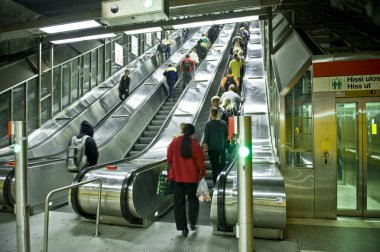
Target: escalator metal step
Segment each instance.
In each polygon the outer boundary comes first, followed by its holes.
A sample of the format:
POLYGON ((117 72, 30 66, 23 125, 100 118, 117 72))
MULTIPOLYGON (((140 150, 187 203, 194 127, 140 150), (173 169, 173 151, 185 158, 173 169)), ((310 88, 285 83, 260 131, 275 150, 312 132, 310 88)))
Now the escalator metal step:
POLYGON ((133 151, 133 150, 129 152, 128 155, 129 157, 132 156, 136 155, 140 153, 140 151, 133 151))
POLYGON ((170 111, 160 111, 159 110, 158 115, 163 115, 167 116, 168 115, 170 111))
POLYGON ((157 132, 148 131, 144 131, 142 135, 144 136, 142 137, 154 138, 157 134, 157 132))
POLYGON ((164 120, 153 120, 153 122, 152 120, 150 124, 153 126, 161 126, 163 124, 164 120))
POLYGON ((141 151, 146 147, 149 145, 147 144, 135 144, 133 147, 133 151, 141 151))
POLYGON ((138 139, 138 143, 141 144, 149 144, 153 139, 154 138, 148 137, 141 137, 138 139))
POLYGON ((170 110, 174 107, 170 105, 165 105, 165 103, 161 108, 161 110, 170 110))
POLYGON ((150 124, 147 128, 148 131, 153 131, 158 132, 160 128, 160 126, 151 126, 150 124))
POLYGON ((154 118, 154 120, 160 120, 164 121, 165 120, 167 116, 163 115, 156 115, 154 118))

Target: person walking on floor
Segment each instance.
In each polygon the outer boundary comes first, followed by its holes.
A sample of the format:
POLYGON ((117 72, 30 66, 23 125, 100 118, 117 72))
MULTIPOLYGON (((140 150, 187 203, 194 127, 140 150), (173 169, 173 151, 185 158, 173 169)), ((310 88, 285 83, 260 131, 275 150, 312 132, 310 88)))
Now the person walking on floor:
POLYGON ((174 86, 178 79, 178 75, 177 70, 172 64, 169 64, 167 69, 164 71, 163 75, 166 77, 167 83, 169 87, 169 101, 173 101, 174 95, 174 86))
POLYGON ((214 186, 218 176, 224 167, 225 157, 225 145, 228 135, 228 130, 226 122, 222 120, 218 119, 218 108, 212 107, 210 110, 210 120, 206 123, 204 131, 204 141, 203 146, 205 151, 208 151, 208 154, 212 169, 213 182, 214 186), (224 154, 224 162, 223 159, 223 152, 224 154))
POLYGON ((195 131, 193 124, 185 124, 183 131, 183 136, 180 136, 173 139, 168 148, 167 153, 167 161, 170 165, 170 169, 168 175, 168 180, 173 181, 174 207, 176 226, 177 230, 182 231, 182 235, 186 237, 188 236, 189 230, 187 225, 186 208, 186 195, 188 200, 189 210, 188 208, 189 215, 190 229, 195 231, 195 226, 197 222, 199 207, 199 201, 196 194, 198 183, 201 179, 205 177, 205 155, 199 143, 191 137, 195 131))
POLYGON ((130 82, 129 71, 127 68, 124 73, 124 76, 122 76, 118 89, 119 91, 119 97, 121 100, 125 100, 129 95, 129 90, 130 82))

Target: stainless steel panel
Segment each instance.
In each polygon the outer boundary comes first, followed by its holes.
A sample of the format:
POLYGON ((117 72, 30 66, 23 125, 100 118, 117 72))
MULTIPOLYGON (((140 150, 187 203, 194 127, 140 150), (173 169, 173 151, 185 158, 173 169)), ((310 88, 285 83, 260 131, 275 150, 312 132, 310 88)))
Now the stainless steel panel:
POLYGON ((314 186, 314 169, 290 168, 292 169, 286 169, 283 171, 285 186, 287 205, 286 209, 287 213, 287 217, 315 218, 314 207, 314 186))
POLYGON ((314 126, 314 156, 315 178, 315 218, 336 218, 336 211, 337 205, 336 192, 337 188, 336 183, 337 160, 336 145, 337 147, 336 130, 335 105, 335 92, 325 92, 323 93, 313 93, 314 126), (327 150, 329 153, 326 164, 323 152, 327 150))
MULTIPOLYGON (((270 165, 266 164, 253 164, 253 174, 252 172, 253 180, 252 184, 253 186, 253 215, 254 221, 253 221, 255 228, 264 228, 283 229, 285 228, 286 214, 286 201, 284 187, 282 177, 277 168, 274 164, 270 165)), ((228 225, 234 226, 237 222, 237 191, 233 185, 233 181, 237 179, 237 171, 235 169, 228 174, 225 192, 225 201, 226 221, 228 225)), ((217 207, 215 206, 216 200, 213 200, 212 204, 211 219, 211 223, 216 224, 216 215, 217 211, 212 210, 217 207)), ((217 197, 215 189, 214 191, 214 199, 217 197)))
POLYGON ((304 44, 302 40, 294 30, 289 36, 284 43, 272 56, 274 71, 276 78, 279 90, 282 95, 286 95, 290 89, 294 88, 293 87, 304 73, 311 63, 311 53, 308 49, 304 44))
POLYGON ((28 80, 37 76, 37 74, 31 67, 26 60, 22 60, 10 65, 0 68, 0 75, 2 78, 0 88, 0 94, 8 89, 9 89, 15 85, 22 83, 28 80))

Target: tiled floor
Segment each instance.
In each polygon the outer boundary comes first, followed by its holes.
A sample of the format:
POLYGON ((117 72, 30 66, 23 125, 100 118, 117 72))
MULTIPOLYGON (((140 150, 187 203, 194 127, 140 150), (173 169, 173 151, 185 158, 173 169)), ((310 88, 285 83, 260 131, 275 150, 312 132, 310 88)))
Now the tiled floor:
MULTIPOLYGON (((50 219, 49 242, 49 251, 68 251, 72 252, 79 251, 183 251, 238 251, 238 242, 236 237, 213 235, 211 226, 207 225, 208 219, 207 215, 209 206, 204 204, 201 209, 198 229, 194 232, 190 232, 189 237, 184 238, 175 228, 173 212, 171 211, 159 221, 155 222, 148 228, 137 228, 100 224, 101 237, 92 237, 95 230, 94 223, 79 219, 69 205, 51 212, 50 219)), ((352 251, 375 252, 380 251, 380 220, 366 220, 346 218, 337 220, 298 219, 288 219, 283 241, 254 239, 255 252, 276 251, 280 252, 307 251, 352 251)), ((0 251, 16 251, 16 232, 15 215, 8 213, 0 213, 0 251)), ((43 250, 43 213, 30 217, 31 252, 43 250)))

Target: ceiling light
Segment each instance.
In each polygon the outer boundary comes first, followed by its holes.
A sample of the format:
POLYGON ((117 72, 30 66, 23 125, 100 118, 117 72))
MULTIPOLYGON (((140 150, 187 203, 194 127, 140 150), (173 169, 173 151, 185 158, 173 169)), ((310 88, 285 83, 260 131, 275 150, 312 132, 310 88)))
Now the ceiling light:
POLYGON ((82 41, 89 40, 98 39, 114 37, 117 35, 113 33, 106 33, 108 34, 103 34, 88 36, 74 38, 59 40, 51 41, 52 43, 57 44, 70 43, 82 41))
POLYGON ((144 1, 144 5, 147 9, 148 8, 152 7, 153 3, 152 0, 146 0, 144 1))
POLYGON ((86 21, 71 23, 59 25, 51 26, 40 28, 39 29, 44 32, 51 34, 52 33, 57 33, 69 31, 79 30, 84 29, 98 27, 102 25, 93 20, 89 20, 87 21, 86 21))
POLYGON ((198 22, 183 24, 176 25, 172 25, 173 28, 176 29, 189 28, 205 26, 213 25, 214 22, 212 21, 206 21, 202 22, 198 22))
POLYGON ((125 31, 124 33, 128 35, 143 33, 147 33, 154 32, 162 31, 162 28, 160 27, 153 27, 149 28, 135 30, 125 31))
POLYGON ((232 18, 216 20, 215 19, 214 24, 223 24, 230 23, 245 22, 254 20, 258 20, 258 16, 246 16, 244 17, 232 18))

